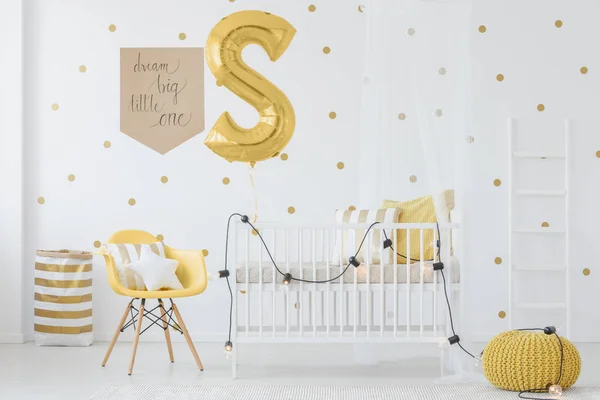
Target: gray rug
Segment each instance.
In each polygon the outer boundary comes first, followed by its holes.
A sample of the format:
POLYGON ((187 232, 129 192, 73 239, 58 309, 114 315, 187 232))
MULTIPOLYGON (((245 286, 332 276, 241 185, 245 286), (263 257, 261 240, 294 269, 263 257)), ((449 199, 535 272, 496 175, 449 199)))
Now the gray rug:
MULTIPOLYGON (((408 386, 244 386, 240 385, 220 386, 147 386, 123 385, 108 385, 89 399, 92 400, 224 400, 314 400, 318 399, 347 400, 361 400, 365 399, 382 400, 409 400, 420 399, 427 400, 431 399, 456 400, 518 400, 518 393, 502 391, 491 386, 477 385, 442 385, 426 387, 408 386)), ((564 393, 561 399, 596 400, 600 399, 600 388, 584 387, 572 387, 564 393)), ((539 398, 550 398, 549 396, 539 394, 539 398)))

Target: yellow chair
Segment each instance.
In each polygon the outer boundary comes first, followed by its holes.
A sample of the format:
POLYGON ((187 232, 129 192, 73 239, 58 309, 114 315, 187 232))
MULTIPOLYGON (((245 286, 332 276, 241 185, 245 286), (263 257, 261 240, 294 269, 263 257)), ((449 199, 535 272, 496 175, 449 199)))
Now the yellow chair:
MULTIPOLYGON (((206 269, 202 250, 178 250, 165 245, 165 257, 179 261, 179 265, 175 273, 185 289, 177 290, 162 290, 154 291, 132 290, 122 285, 119 280, 113 257, 103 252, 106 263, 109 284, 115 293, 132 298, 125 310, 102 363, 103 368, 108 360, 120 333, 137 322, 136 331, 133 343, 133 350, 128 374, 132 374, 140 334, 143 333, 142 328, 143 319, 146 318, 152 322, 144 331, 153 325, 162 320, 162 328, 165 334, 170 360, 174 362, 172 347, 170 338, 169 327, 183 334, 199 369, 203 371, 203 366, 180 313, 172 299, 192 296, 200 294, 205 290, 207 283, 206 269), (152 311, 145 308, 146 299, 158 299, 158 304, 152 311), (167 310, 162 299, 170 299, 171 307, 167 310), (141 299, 139 309, 135 308, 133 304, 136 299, 141 299), (158 309, 159 315, 153 313, 158 309), (128 315, 131 319, 126 322, 128 315), (174 312, 177 322, 173 318, 174 312)), ((150 233, 138 230, 123 230, 115 233, 108 239, 108 243, 150 244, 161 241, 150 233)))

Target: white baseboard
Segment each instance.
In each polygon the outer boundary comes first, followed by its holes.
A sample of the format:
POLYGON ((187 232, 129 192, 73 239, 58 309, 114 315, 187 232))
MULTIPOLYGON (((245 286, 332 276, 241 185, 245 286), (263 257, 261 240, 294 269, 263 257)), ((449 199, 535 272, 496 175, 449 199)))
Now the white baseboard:
POLYGON ((20 344, 25 342, 25 335, 21 334, 0 334, 0 343, 3 344, 20 344))

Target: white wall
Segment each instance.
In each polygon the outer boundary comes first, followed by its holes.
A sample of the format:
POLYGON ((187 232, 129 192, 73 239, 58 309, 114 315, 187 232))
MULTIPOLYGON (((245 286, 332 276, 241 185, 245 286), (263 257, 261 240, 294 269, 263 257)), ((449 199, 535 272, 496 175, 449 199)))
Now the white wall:
MULTIPOLYGON (((364 15, 340 1, 317 4, 317 12, 308 12, 309 2, 188 0, 173 2, 167 7, 163 1, 135 2, 109 1, 98 2, 30 0, 26 15, 27 107, 30 116, 27 120, 26 170, 27 188, 24 204, 27 214, 25 273, 25 332, 32 332, 32 303, 31 286, 35 248, 68 248, 93 250, 94 240, 104 241, 114 230, 136 228, 164 235, 166 243, 175 247, 208 249, 207 266, 213 273, 222 268, 226 218, 233 212, 254 213, 254 197, 247 164, 230 163, 216 156, 204 145, 202 133, 163 156, 151 150, 119 132, 119 48, 138 46, 204 46, 210 29, 224 16, 243 9, 261 9, 286 18, 298 31, 287 52, 276 63, 271 63, 263 50, 253 45, 243 52, 247 62, 286 93, 294 107, 297 121, 295 135, 284 151, 290 156, 286 162, 278 158, 258 163, 254 171, 259 220, 323 220, 332 217, 335 208, 346 208, 358 201, 358 192, 351 189, 356 180, 358 168, 358 132, 364 28, 364 15), (138 202, 133 208, 127 204, 131 196, 138 202), (178 39, 180 31, 187 34, 185 42, 178 39), (113 144, 108 150, 102 146, 107 139, 113 144), (323 46, 331 47, 331 54, 323 54, 323 46), (43 206, 36 203, 39 196, 46 198, 43 206), (160 182, 164 174, 170 179, 166 185, 160 182), (227 186, 221 182, 225 176, 232 180, 227 186), (75 182, 67 181, 68 174, 75 174, 75 182), (59 103, 59 111, 52 111, 52 103, 59 103), (346 165, 342 171, 335 166, 340 161, 346 165), (87 67, 85 74, 78 71, 80 64, 87 67), (331 111, 338 113, 335 120, 328 118, 331 111), (295 206, 296 212, 290 216, 288 206, 295 206), (115 33, 108 30, 110 23, 116 26, 115 33)), ((179 301, 190 331, 197 340, 216 337, 221 341, 226 330, 228 299, 225 282, 211 282, 203 296, 179 301)), ((216 82, 206 67, 205 85, 207 131, 221 113, 227 110, 245 127, 256 124, 256 111, 216 82)), ((103 266, 97 263, 94 278, 94 330, 98 339, 108 339, 127 300, 116 295, 108 287, 103 266)))
MULTIPOLYGON (((335 209, 356 205, 375 207, 376 200, 363 196, 358 188, 360 143, 359 118, 365 36, 365 14, 357 11, 357 4, 341 0, 316 3, 316 13, 308 12, 309 1, 175 1, 166 7, 164 2, 45 0, 29 0, 25 11, 25 187, 23 203, 25 219, 24 263, 17 259, 7 268, 17 281, 23 267, 24 328, 28 335, 32 330, 32 275, 35 248, 62 248, 91 249, 94 240, 105 240, 112 231, 135 227, 164 235, 167 245, 209 249, 208 268, 214 272, 222 267, 225 218, 233 211, 253 213, 254 197, 246 165, 229 164, 208 151, 200 134, 163 157, 119 132, 119 48, 129 46, 203 46, 210 28, 222 17, 242 9, 262 9, 286 18, 299 31, 287 52, 275 63, 270 63, 260 48, 248 48, 245 52, 248 62, 287 93, 296 111, 297 129, 286 151, 290 160, 273 159, 258 164, 254 173, 260 220, 328 220, 335 209), (138 201, 133 208, 126 203, 131 196, 138 201), (229 186, 221 184, 222 177, 232 178, 229 186), (332 48, 330 55, 321 53, 324 45, 332 48), (295 206, 296 214, 288 215, 287 206, 295 206), (188 34, 185 42, 177 39, 180 32, 188 34), (162 175, 170 177, 167 185, 159 182, 162 175), (343 161, 346 169, 337 170, 336 162, 343 161), (329 111, 338 113, 335 121, 328 118, 329 111), (102 147, 105 140, 112 141, 110 150, 102 147), (46 199, 44 206, 36 203, 40 195, 46 199), (86 65, 87 72, 79 73, 78 65, 86 65), (109 24, 117 25, 114 34, 108 31, 109 24), (50 108, 54 102, 61 106, 56 112, 50 108), (70 173, 77 177, 72 183, 66 179, 70 173)), ((588 312, 598 300, 598 275, 593 262, 598 256, 593 223, 600 215, 594 204, 600 172, 596 152, 600 147, 595 111, 600 90, 600 54, 593 51, 592 39, 600 33, 594 18, 600 11, 596 1, 474 1, 469 25, 470 58, 464 60, 472 71, 472 127, 457 136, 474 136, 474 143, 462 142, 466 172, 463 197, 466 251, 463 264, 468 330, 481 339, 508 328, 507 319, 499 319, 498 312, 507 309, 507 117, 514 116, 530 126, 539 144, 546 144, 545 132, 566 116, 575 118, 574 135, 572 226, 573 230, 572 282, 574 339, 596 341, 600 330, 600 317, 588 312), (535 109, 539 102, 547 106, 542 114, 535 109), (584 64, 590 69, 585 76, 578 71, 584 64), (592 269, 589 277, 580 273, 585 267, 592 269), (553 25, 557 18, 565 24, 559 29, 553 25), (497 177, 505 183, 498 187, 492 184, 497 177), (495 79, 500 72, 506 77, 502 83, 495 79), (506 261, 499 265, 493 263, 496 256, 506 261), (478 32, 479 25, 488 27, 485 33, 478 32)), ((408 117, 398 129, 393 177, 397 195, 408 198, 428 192, 426 173, 412 117, 413 97, 408 89, 393 113, 406 112, 408 117), (413 185, 409 180, 411 174, 419 178, 413 185)), ((204 295, 180 302, 194 339, 222 339, 226 329, 227 296, 224 283, 212 282, 204 295)), ((97 264, 94 283, 94 325, 98 339, 108 338, 126 301, 111 292, 106 282, 103 267, 97 264)), ((255 111, 223 88, 218 88, 209 73, 206 77, 206 112, 208 128, 225 109, 248 127, 256 121, 255 111)), ((451 67, 443 78, 438 71, 453 53, 433 53, 426 71, 448 111, 453 105, 448 90, 455 84, 451 67)), ((401 32, 411 27, 427 37, 444 36, 443 24, 430 24, 425 15, 422 20, 402 20, 401 32)), ((20 180, 13 174, 10 188, 15 211, 19 209, 20 180)), ((549 207, 547 220, 560 221, 558 214, 549 207)), ((398 57, 406 57, 400 42, 397 47, 398 57)), ((446 114, 438 123, 451 120, 452 114, 446 114)), ((408 88, 408 82, 394 82, 400 87, 408 88)), ((19 229, 18 217, 9 225, 19 229)), ((555 322, 552 313, 544 321, 555 322)))
POLYGON ((0 279, 0 302, 2 306, 2 324, 0 324, 0 342, 18 343, 23 341, 23 320, 22 315, 23 293, 22 274, 23 256, 23 132, 22 120, 23 116, 22 61, 22 9, 20 0, 4 1, 0 18, 0 49, 0 69, 5 77, 0 101, 0 109, 2 113, 0 119, 0 181, 2 185, 0 192, 0 254, 2 279, 0 279))

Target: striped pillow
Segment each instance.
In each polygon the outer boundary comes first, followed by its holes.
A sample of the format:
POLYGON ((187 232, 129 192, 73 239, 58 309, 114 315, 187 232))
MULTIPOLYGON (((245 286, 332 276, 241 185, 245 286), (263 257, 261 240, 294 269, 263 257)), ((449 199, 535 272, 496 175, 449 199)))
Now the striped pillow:
MULTIPOLYGON (((374 222, 393 223, 398 220, 400 213, 400 208, 391 208, 387 209, 357 210, 336 210, 336 224, 340 225, 345 224, 370 224, 374 222)), ((344 229, 336 231, 336 244, 332 261, 334 265, 339 265, 341 256, 343 265, 347 264, 349 257, 354 256, 367 229, 344 229)), ((382 261, 381 253, 382 243, 384 239, 380 229, 371 229, 372 239, 366 238, 361 250, 356 257, 359 262, 365 263, 369 254, 370 263, 378 264, 382 261)), ((388 263, 392 260, 391 255, 391 249, 386 249, 383 254, 383 263, 388 263)))
POLYGON ((105 244, 106 253, 110 254, 113 257, 120 282, 125 287, 132 290, 146 290, 143 280, 132 271, 127 265, 134 262, 139 261, 142 247, 148 247, 156 254, 165 258, 165 253, 164 244, 160 242, 149 244, 117 244, 113 243, 105 244))

